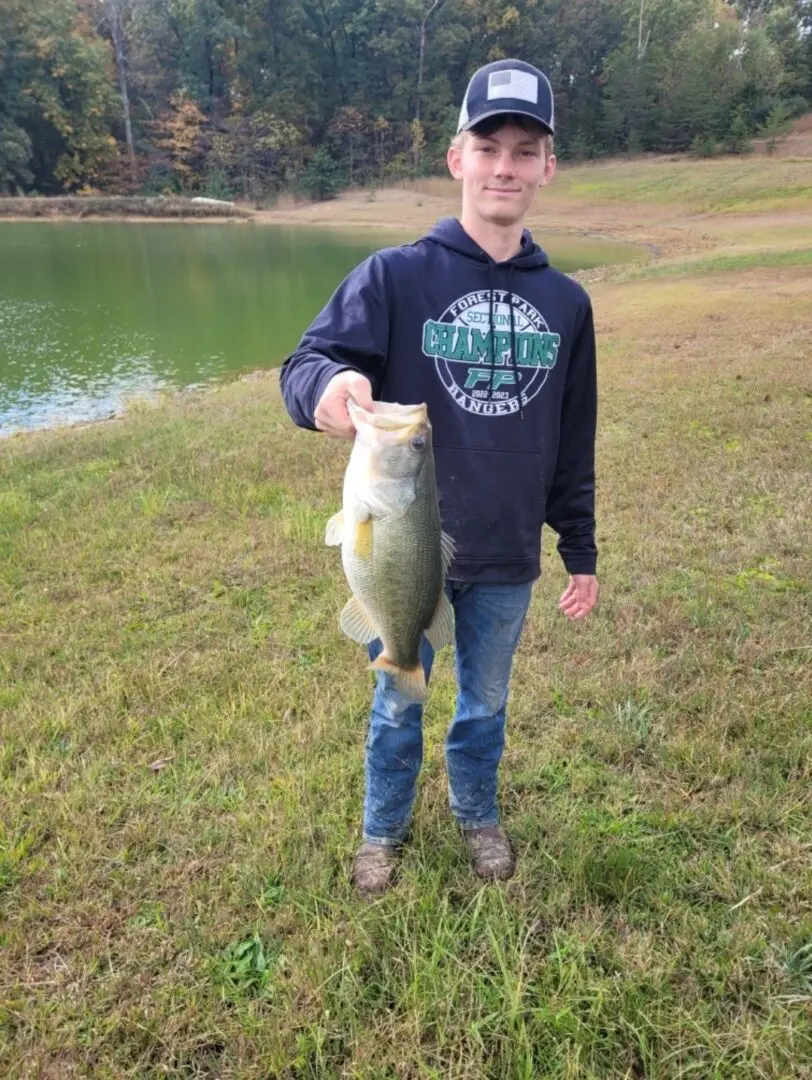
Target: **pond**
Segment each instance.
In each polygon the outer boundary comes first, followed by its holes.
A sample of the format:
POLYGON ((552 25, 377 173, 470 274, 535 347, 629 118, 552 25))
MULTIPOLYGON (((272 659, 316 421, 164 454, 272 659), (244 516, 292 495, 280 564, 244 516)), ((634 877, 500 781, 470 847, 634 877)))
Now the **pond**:
MULTIPOLYGON (((110 416, 121 410, 127 399, 170 388, 200 386, 227 376, 279 365, 344 275, 375 248, 404 239, 365 233, 347 234, 322 229, 241 224, 0 222, 0 434, 110 416)), ((639 249, 608 241, 559 236, 544 244, 554 265, 566 271, 638 257, 639 249)))

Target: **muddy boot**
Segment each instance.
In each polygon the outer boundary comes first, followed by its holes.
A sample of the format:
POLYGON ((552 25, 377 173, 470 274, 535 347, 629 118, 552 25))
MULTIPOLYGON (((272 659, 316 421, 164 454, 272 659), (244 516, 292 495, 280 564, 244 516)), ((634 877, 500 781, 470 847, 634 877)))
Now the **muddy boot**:
POLYGON ((352 874, 352 882, 358 894, 366 899, 382 895, 392 884, 399 850, 392 845, 364 842, 359 848, 356 854, 352 874))
POLYGON ((487 879, 506 879, 511 877, 515 871, 516 861, 509 842, 501 827, 496 825, 483 828, 463 828, 462 833, 477 876, 487 879))

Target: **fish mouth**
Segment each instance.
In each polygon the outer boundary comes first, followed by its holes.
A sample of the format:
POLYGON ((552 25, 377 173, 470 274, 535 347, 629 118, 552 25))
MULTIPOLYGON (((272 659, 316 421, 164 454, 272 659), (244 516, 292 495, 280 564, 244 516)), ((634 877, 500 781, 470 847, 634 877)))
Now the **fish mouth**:
POLYGON ((401 442, 424 432, 428 427, 428 415, 427 404, 407 405, 391 402, 374 402, 372 410, 364 409, 349 398, 348 411, 357 432, 360 424, 377 429, 379 433, 387 432, 394 436, 393 441, 401 442))

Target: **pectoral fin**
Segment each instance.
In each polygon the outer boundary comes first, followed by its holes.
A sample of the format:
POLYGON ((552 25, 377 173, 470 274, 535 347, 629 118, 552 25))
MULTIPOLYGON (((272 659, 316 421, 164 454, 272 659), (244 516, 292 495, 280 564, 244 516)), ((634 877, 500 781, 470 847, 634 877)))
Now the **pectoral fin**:
POLYGON ((430 625, 424 633, 435 651, 443 647, 454 643, 455 635, 455 619, 453 606, 444 591, 443 592, 430 625))
POLYGON ((325 544, 328 546, 339 546, 343 543, 344 527, 344 514, 343 509, 332 516, 327 522, 325 536, 325 544))
POLYGON ((362 644, 368 644, 375 640, 378 634, 365 609, 355 597, 351 597, 341 612, 339 623, 340 628, 350 639, 362 644))

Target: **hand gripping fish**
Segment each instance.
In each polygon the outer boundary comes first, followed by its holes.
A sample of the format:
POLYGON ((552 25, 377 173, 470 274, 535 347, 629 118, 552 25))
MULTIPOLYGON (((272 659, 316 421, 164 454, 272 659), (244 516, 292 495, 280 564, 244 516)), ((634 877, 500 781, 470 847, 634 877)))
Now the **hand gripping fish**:
POLYGON ((353 595, 340 614, 339 626, 350 639, 366 645, 379 637, 384 648, 371 667, 392 673, 398 689, 412 701, 423 701, 427 689, 418 650, 424 633, 435 650, 454 642, 454 611, 444 591, 445 578, 455 550, 452 539, 442 532, 435 476, 431 429, 426 406, 376 402, 370 412, 349 401, 349 411, 356 433, 343 485, 343 508, 327 523, 326 544, 341 545, 344 571, 353 595))

